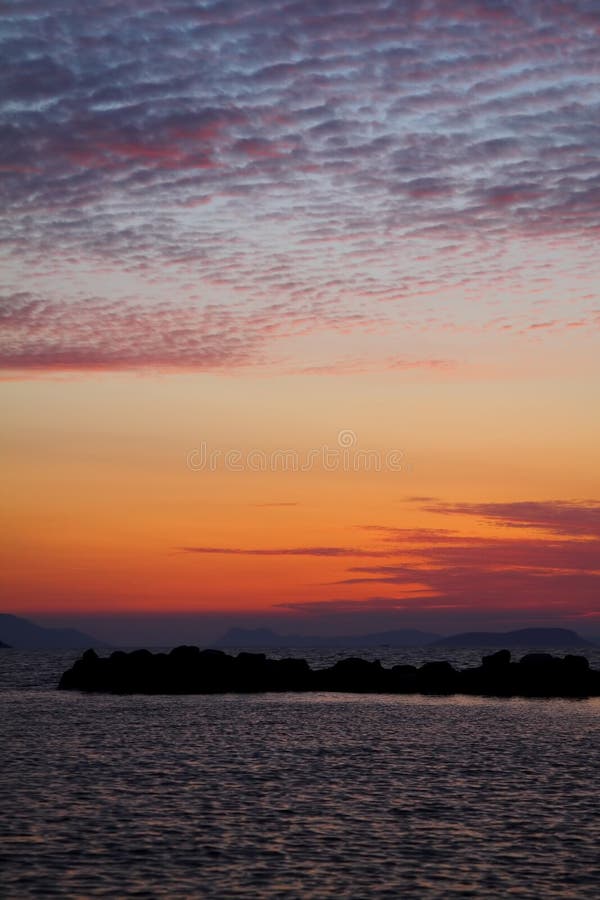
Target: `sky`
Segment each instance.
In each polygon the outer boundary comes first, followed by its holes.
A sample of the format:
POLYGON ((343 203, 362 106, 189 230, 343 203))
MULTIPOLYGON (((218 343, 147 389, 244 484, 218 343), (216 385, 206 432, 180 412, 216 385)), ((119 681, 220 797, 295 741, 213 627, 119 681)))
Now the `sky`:
POLYGON ((0 14, 0 380, 3 461, 1 587, 3 610, 50 624, 77 625, 115 642, 175 635, 209 641, 229 625, 268 625, 288 633, 356 633, 391 627, 418 627, 437 632, 555 625, 600 634, 600 353, 600 8, 596 0, 404 0, 258 0, 205 2, 142 0, 17 1, 4 3, 0 14))

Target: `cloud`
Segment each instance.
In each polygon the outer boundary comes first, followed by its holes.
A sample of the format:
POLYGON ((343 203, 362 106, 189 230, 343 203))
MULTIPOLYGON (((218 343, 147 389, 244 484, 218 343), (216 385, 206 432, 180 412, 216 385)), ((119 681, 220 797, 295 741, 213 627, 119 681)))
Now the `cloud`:
POLYGON ((424 507, 429 511, 448 516, 475 516, 512 528, 539 529, 567 537, 576 538, 580 536, 600 538, 600 501, 592 500, 570 501, 553 500, 549 501, 523 501, 500 503, 445 503, 438 501, 424 507))
POLYGON ((391 356, 377 359, 343 359, 333 360, 325 364, 309 366, 297 366, 290 370, 292 374, 315 375, 335 375, 362 374, 375 371, 419 371, 437 373, 445 372, 450 373, 458 369, 458 365, 455 361, 443 359, 435 359, 401 358, 391 356))
MULTIPOLYGON (((124 277, 136 273, 138 295, 119 299, 133 317, 155 302, 144 290, 160 291, 186 309, 191 289, 201 294, 201 305, 236 301, 259 311, 277 302, 283 316, 330 328, 332 308, 339 323, 381 321, 380 303, 395 333, 493 329, 492 316, 472 316, 470 300, 481 309, 489 283, 501 292, 520 285, 523 313, 511 309, 505 329, 551 331, 582 321, 581 332, 598 327, 584 294, 597 280, 597 241, 600 225, 598 14, 594 0, 579 0, 569 5, 543 0, 462 0, 392 3, 382 0, 340 0, 334 3, 251 0, 244 4, 182 2, 167 9, 156 0, 130 4, 88 0, 52 8, 32 1, 3 11, 0 150, 1 244, 9 296, 22 289, 38 297, 40 279, 62 283, 47 302, 91 305, 70 287, 73 267, 85 264, 102 306, 118 299, 97 272, 107 261, 124 277), (539 263, 532 249, 521 267, 506 250, 515 243, 539 247, 549 285, 569 267, 576 295, 567 315, 536 315, 526 288, 539 263), (460 285, 461 309, 438 308, 438 297, 460 285), (548 253, 548 242, 566 241, 564 254, 548 253)), ((125 354, 96 346, 81 350, 81 313, 67 319, 55 351, 22 324, 23 336, 5 365, 53 368, 61 357, 70 367, 142 365, 152 354, 125 354)), ((246 318, 242 314, 211 341, 206 334, 190 353, 204 366, 254 359, 260 348, 245 338, 246 318)), ((446 355, 416 352, 426 366, 446 364, 446 355)), ((175 356, 154 347, 158 365, 175 356)), ((265 322, 280 333, 280 322, 265 322)))
POLYGON ((240 305, 155 303, 151 305, 116 302, 90 297, 78 303, 47 300, 24 292, 0 297, 0 327, 3 333, 3 342, 0 348, 0 368, 21 370, 34 369, 52 370, 133 368, 148 367, 166 370, 200 370, 229 369, 266 364, 268 348, 274 340, 321 330, 343 331, 372 326, 372 318, 355 314, 348 318, 341 311, 316 309, 308 305, 299 305, 293 314, 283 318, 279 305, 274 304, 249 310, 240 305))
POLYGON ((551 500, 496 503, 449 503, 431 498, 413 497, 412 501, 446 519, 462 518, 472 525, 477 520, 478 530, 459 531, 451 527, 409 528, 375 524, 356 526, 370 539, 359 546, 220 547, 216 546, 187 546, 179 549, 190 554, 253 557, 307 557, 339 560, 347 567, 343 578, 320 584, 320 595, 324 588, 335 586, 337 596, 320 599, 290 599, 272 607, 310 616, 348 615, 368 618, 369 614, 397 614, 404 621, 436 621, 473 623, 523 621, 536 623, 584 621, 600 614, 600 502, 551 500), (352 596, 343 596, 344 588, 353 587, 352 596), (497 525, 505 526, 506 534, 498 533, 497 525), (354 595, 361 590, 367 593, 360 598, 354 595))
MULTIPOLYGON (((506 503, 444 503, 437 501, 424 508, 441 516, 478 518, 488 525, 502 524, 507 530, 506 536, 498 536, 497 532, 472 534, 445 528, 412 529, 375 525, 361 527, 383 541, 385 549, 378 551, 386 561, 349 566, 347 576, 336 583, 337 587, 362 585, 369 591, 386 589, 395 591, 395 596, 382 598, 374 593, 360 603, 369 604, 376 595, 376 610, 386 607, 416 613, 434 609, 467 611, 478 615, 500 610, 550 619, 583 618, 600 614, 600 503, 595 501, 530 501, 506 503), (540 530, 547 533, 542 539, 534 533, 540 530)), ((359 608, 355 600, 342 598, 314 603, 314 612, 348 611, 359 608)), ((295 610, 309 609, 313 602, 291 603, 295 610)))
POLYGON ((390 556, 389 552, 357 548, 333 546, 307 546, 280 548, 233 548, 205 546, 188 546, 179 548, 187 553, 209 555, 265 556, 303 556, 333 558, 390 556))
MULTIPOLYGON (((597 611, 600 586, 600 503, 595 501, 531 501, 500 503, 443 503, 438 501, 424 508, 444 516, 477 517, 486 523, 501 524, 507 528, 507 537, 462 534, 441 530, 431 535, 423 532, 420 545, 410 551, 408 564, 353 567, 349 583, 382 583, 401 587, 419 583, 443 600, 471 605, 504 605, 508 608, 559 610, 565 614, 597 611), (512 529, 542 530, 554 536, 541 539, 532 535, 510 534, 512 529)), ((385 534, 400 547, 419 539, 418 533, 404 534, 402 529, 386 529, 385 534)))

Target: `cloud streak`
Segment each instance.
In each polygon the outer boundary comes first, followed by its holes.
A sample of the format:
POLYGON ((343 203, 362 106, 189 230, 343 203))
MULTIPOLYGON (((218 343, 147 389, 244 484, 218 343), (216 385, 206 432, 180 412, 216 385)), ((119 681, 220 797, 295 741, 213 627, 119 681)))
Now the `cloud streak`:
POLYGON ((279 557, 294 556, 320 557, 327 558, 368 557, 391 556, 390 552, 358 548, 334 546, 305 546, 281 548, 232 548, 208 546, 189 546, 180 548, 186 553, 208 555, 260 556, 275 556, 279 557))
POLYGON ((555 501, 526 501, 502 503, 445 503, 437 502, 425 507, 429 511, 448 516, 476 516, 488 521, 496 522, 509 528, 537 529, 573 539, 580 536, 594 538, 600 541, 600 501, 591 500, 575 501, 553 500, 555 501))
MULTIPOLYGON (((373 611, 392 610, 414 614, 438 610, 468 612, 483 615, 495 610, 552 619, 583 619, 600 614, 600 503, 593 501, 531 501, 507 503, 464 503, 444 504, 438 501, 427 508, 445 517, 461 516, 481 520, 485 525, 506 525, 506 537, 491 533, 460 533, 450 528, 412 529, 373 525, 365 529, 385 544, 363 554, 383 557, 386 561, 349 566, 347 576, 336 583, 337 587, 364 586, 370 593, 367 599, 337 597, 320 601, 292 601, 283 605, 297 611, 348 612, 367 608, 373 602, 373 611), (396 596, 381 596, 383 587, 396 592, 396 596), (547 532, 543 540, 534 533, 540 530, 547 532)), ((359 555, 349 550, 348 556, 359 555)))
POLYGON ((385 584, 406 587, 419 583, 426 592, 446 603, 474 606, 559 611, 564 615, 597 612, 600 584, 600 503, 593 501, 525 501, 508 503, 433 503, 425 508, 446 517, 458 516, 476 518, 485 524, 501 525, 507 527, 507 537, 483 534, 463 534, 443 529, 433 532, 383 528, 381 532, 390 542, 405 549, 403 563, 352 567, 353 574, 345 583, 385 584), (527 530, 530 534, 513 534, 513 529, 527 530), (533 533, 540 530, 548 535, 542 539, 533 533))

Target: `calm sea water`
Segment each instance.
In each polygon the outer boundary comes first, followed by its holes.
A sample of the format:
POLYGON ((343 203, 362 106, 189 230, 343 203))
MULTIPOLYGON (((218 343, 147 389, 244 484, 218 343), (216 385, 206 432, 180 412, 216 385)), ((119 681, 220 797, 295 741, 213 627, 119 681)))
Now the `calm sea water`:
MULTIPOLYGON (((0 894, 4 897, 352 897, 460 897, 599 898, 600 894, 600 817, 598 799, 600 701, 510 700, 337 695, 292 695, 149 697, 86 696, 53 690, 60 674, 78 654, 0 652, 1 791, 0 894)), ((385 663, 432 658, 423 651, 376 652, 385 663)), ((304 654, 315 664, 349 654, 304 654)), ((479 655, 462 654, 455 661, 464 665, 479 655)))

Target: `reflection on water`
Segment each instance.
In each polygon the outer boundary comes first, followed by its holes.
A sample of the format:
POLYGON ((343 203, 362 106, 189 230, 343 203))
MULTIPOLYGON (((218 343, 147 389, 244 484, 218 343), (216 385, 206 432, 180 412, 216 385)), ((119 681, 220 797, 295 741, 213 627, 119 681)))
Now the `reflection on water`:
MULTIPOLYGON (((598 897, 600 821, 597 806, 599 701, 530 700, 336 695, 291 695, 152 697, 87 696, 36 689, 33 655, 13 654, 13 666, 28 656, 27 669, 11 680, 30 686, 0 693, 4 758, 1 770, 3 817, 0 863, 4 897, 55 896, 360 897, 598 897)), ((52 666, 70 662, 72 655, 39 657, 38 686, 43 686, 52 666)))

